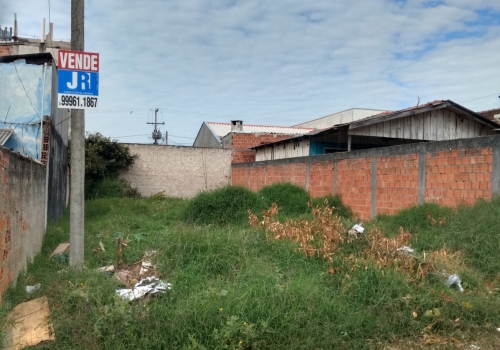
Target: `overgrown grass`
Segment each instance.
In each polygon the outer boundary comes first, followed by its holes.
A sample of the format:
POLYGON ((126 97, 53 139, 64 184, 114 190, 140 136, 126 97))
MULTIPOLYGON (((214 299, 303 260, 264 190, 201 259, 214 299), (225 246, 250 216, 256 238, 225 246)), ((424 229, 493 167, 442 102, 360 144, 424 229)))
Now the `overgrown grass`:
POLYGON ((99 198, 119 198, 124 197, 137 198, 141 197, 137 189, 131 187, 130 183, 124 179, 112 177, 102 179, 98 180, 87 180, 85 183, 85 197, 87 200, 99 198))
POLYGON ((257 194, 262 201, 262 209, 267 209, 275 202, 280 208, 280 214, 287 216, 292 216, 305 214, 309 211, 308 204, 311 199, 309 193, 303 188, 299 186, 284 182, 285 183, 278 183, 266 186, 259 190, 257 194))
POLYGON ((222 226, 230 224, 243 224, 247 219, 248 215, 247 210, 258 206, 259 200, 255 193, 241 186, 227 186, 213 191, 202 192, 190 201, 184 212, 184 219, 188 222, 199 224, 210 224, 218 226, 222 226))
MULTIPOLYGON (((453 336, 460 344, 475 338, 478 330, 486 333, 491 346, 498 345, 495 327, 500 327, 499 270, 498 260, 500 216, 500 201, 482 202, 473 207, 464 207, 457 210, 445 209, 432 205, 410 209, 392 217, 380 216, 372 224, 395 236, 401 226, 413 233, 411 244, 416 250, 429 252, 446 247, 450 252, 463 251, 463 258, 452 273, 459 273, 465 283, 466 293, 445 286, 442 277, 430 275, 423 280, 412 280, 401 271, 368 263, 357 268, 344 258, 352 254, 356 258, 364 244, 362 237, 333 256, 334 274, 327 273, 328 263, 319 257, 308 257, 297 251, 297 245, 287 240, 267 240, 264 230, 255 230, 241 223, 229 224, 236 214, 226 216, 221 226, 213 226, 215 215, 207 218, 211 225, 204 225, 193 217, 186 223, 186 210, 211 211, 235 211, 235 208, 219 207, 208 197, 201 197, 201 204, 181 200, 144 198, 140 199, 118 198, 97 199, 86 202, 85 272, 56 273, 67 266, 47 258, 58 243, 69 240, 69 225, 67 215, 59 224, 49 226, 42 250, 16 285, 4 293, 3 316, 18 303, 44 295, 48 296, 56 341, 38 345, 36 349, 367 349, 385 348, 398 340, 421 342, 427 336, 437 337, 454 347, 453 336), (119 283, 107 275, 93 272, 93 268, 115 263, 115 239, 122 236, 130 242, 124 252, 124 263, 139 261, 147 249, 159 251, 154 261, 162 278, 173 284, 173 289, 164 294, 131 303, 118 300, 113 294, 119 283), (42 288, 33 295, 25 295, 24 286, 41 282, 42 288), (107 251, 98 250, 101 241, 107 251)), ((248 200, 239 213, 246 218, 246 206, 260 205, 238 189, 225 190, 223 198, 248 200)))

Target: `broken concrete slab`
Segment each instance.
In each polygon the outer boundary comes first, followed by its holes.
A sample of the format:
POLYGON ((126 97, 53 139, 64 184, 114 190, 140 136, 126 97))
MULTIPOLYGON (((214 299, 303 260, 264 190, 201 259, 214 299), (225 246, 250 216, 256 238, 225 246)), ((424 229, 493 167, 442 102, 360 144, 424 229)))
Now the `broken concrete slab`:
POLYGON ((29 346, 34 346, 44 341, 51 341, 55 340, 55 336, 53 328, 48 319, 50 312, 47 297, 45 296, 17 305, 7 316, 10 322, 7 324, 3 346, 3 350, 19 350, 29 346))

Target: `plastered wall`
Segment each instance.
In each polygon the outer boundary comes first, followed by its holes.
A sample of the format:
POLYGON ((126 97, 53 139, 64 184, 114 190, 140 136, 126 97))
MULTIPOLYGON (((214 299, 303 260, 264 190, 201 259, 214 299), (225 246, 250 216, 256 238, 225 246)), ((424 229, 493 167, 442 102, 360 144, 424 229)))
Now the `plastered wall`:
POLYGON ((150 196, 162 191, 167 197, 191 198, 201 191, 215 189, 230 184, 231 168, 231 149, 208 148, 127 144, 132 154, 138 155, 133 166, 128 170, 122 173, 121 177, 129 181, 133 187, 137 188, 143 196, 150 196))

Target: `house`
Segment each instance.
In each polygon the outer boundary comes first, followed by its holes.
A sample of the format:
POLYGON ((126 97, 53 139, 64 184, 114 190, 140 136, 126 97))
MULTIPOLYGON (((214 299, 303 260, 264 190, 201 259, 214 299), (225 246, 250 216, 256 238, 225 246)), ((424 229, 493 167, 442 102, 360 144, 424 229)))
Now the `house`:
POLYGON ((386 111, 384 110, 373 109, 357 108, 352 108, 347 110, 339 112, 323 117, 319 118, 296 125, 293 127, 308 127, 318 129, 324 129, 332 127, 335 125, 348 123, 374 115, 386 111))
POLYGON ((47 184, 49 189, 48 196, 48 215, 50 220, 59 220, 65 208, 67 185, 67 157, 69 118, 70 114, 68 109, 58 108, 57 101, 57 89, 58 73, 54 58, 49 52, 23 55, 12 55, 0 57, 0 102, 0 132, 1 146, 28 157, 47 165, 47 184))
MULTIPOLYGON (((46 37, 40 39, 28 38, 18 36, 18 24, 16 15, 14 15, 14 27, 12 27, 8 31, 6 26, 3 30, 0 27, 0 56, 21 55, 50 52, 56 60, 58 58, 58 49, 71 50, 71 43, 67 41, 54 40, 54 28, 53 23, 49 23, 49 32, 44 36, 46 37)), ((45 25, 44 19, 41 26, 45 25)))
POLYGON ((500 125, 500 108, 495 109, 477 112, 478 114, 491 120, 495 122, 499 125, 500 125))
POLYGON ((384 112, 368 117, 343 124, 339 124, 324 130, 316 130, 307 134, 299 135, 268 144, 255 146, 251 148, 256 151, 256 161, 260 161, 325 154, 421 142, 438 141, 496 135, 499 127, 497 123, 452 101, 446 100, 438 100, 425 104, 412 107, 397 111, 384 112))
POLYGON ((255 160, 255 151, 248 149, 254 146, 260 145, 288 138, 295 135, 300 135, 311 132, 313 128, 292 127, 259 125, 244 124, 242 120, 234 120, 230 123, 210 122, 203 122, 192 147, 228 148, 233 150, 232 155, 233 159, 232 163, 250 162, 255 160))

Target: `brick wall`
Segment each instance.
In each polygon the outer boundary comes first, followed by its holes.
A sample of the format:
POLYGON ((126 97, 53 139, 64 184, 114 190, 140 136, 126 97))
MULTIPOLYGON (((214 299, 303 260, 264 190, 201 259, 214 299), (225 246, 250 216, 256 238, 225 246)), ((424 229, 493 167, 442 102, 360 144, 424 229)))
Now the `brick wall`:
POLYGON ((256 158, 256 152, 252 150, 232 150, 232 163, 234 164, 241 163, 254 162, 256 158))
POLYGON ((27 262, 33 259, 36 253, 40 250, 45 230, 45 216, 46 212, 45 181, 46 168, 41 164, 4 148, 0 146, 0 304, 1 296, 6 289, 9 283, 16 279, 19 272, 26 269, 27 262))
POLYGON ((377 177, 376 192, 376 205, 378 213, 391 214, 397 212, 400 208, 408 207, 418 204, 418 167, 419 155, 415 154, 404 155, 389 157, 378 157, 376 161, 376 173, 377 177))
POLYGON ((138 154, 133 166, 121 174, 121 177, 127 180, 144 196, 149 196, 164 191, 165 196, 183 198, 191 198, 201 191, 215 189, 230 184, 231 168, 231 150, 218 148, 208 148, 127 144, 132 154, 138 154))
MULTIPOLYGON (((362 218, 370 218, 371 199, 369 195, 371 190, 372 174, 372 158, 360 158, 358 159, 347 159, 337 162, 337 176, 336 191, 353 210, 358 215, 362 218)), ((333 193, 333 183, 330 188, 332 189, 329 193, 333 193)))
POLYGON ((282 134, 270 134, 248 133, 240 133, 234 132, 236 133, 232 133, 231 144, 232 148, 237 149, 247 149, 251 147, 267 143, 274 142, 284 139, 289 138, 294 135, 282 134))
POLYGON ((467 204, 473 203, 479 198, 490 199, 492 195, 492 190, 491 175, 493 167, 493 151, 491 147, 477 149, 471 149, 451 150, 433 153, 426 156, 426 184, 425 197, 426 201, 430 201, 450 206, 455 206, 462 203, 467 204))
POLYGON ((11 55, 12 52, 10 51, 12 50, 11 46, 7 45, 0 45, 0 56, 7 56, 11 55))
POLYGON ((294 135, 273 134, 245 133, 234 132, 230 134, 230 142, 227 146, 233 150, 233 154, 232 163, 235 164, 240 163, 255 162, 255 151, 248 150, 248 148, 256 146, 267 143, 274 142, 291 137, 294 135))
POLYGON ((412 144, 358 151, 306 157, 232 165, 232 184, 245 186, 255 191, 266 185, 284 181, 294 183, 307 189, 313 197, 324 196, 330 194, 340 194, 344 202, 362 219, 368 219, 380 213, 391 214, 403 209, 426 202, 433 202, 449 206, 474 203, 478 198, 489 199, 500 193, 500 135, 470 139, 412 144))

